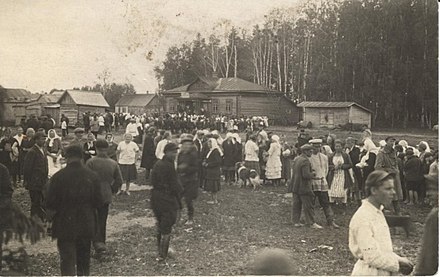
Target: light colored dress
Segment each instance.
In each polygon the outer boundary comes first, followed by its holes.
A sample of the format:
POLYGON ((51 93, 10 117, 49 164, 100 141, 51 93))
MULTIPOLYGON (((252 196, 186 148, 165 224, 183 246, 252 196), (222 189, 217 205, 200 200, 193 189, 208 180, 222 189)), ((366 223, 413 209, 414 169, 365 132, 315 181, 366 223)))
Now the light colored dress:
POLYGON ((352 271, 352 276, 378 276, 397 275, 399 268, 398 255, 393 252, 393 248, 388 224, 382 211, 383 206, 379 210, 367 200, 363 200, 361 206, 352 217, 349 227, 349 248, 354 257, 358 259, 352 271))
MULTIPOLYGON (((334 175, 329 192, 329 199, 330 203, 334 203, 335 201, 339 201, 343 203, 347 203, 347 189, 344 189, 345 181, 345 175, 344 171, 341 167, 340 169, 334 170, 334 175)), ((341 166, 344 162, 343 156, 341 155, 335 155, 333 158, 333 163, 335 166, 337 165, 341 166)))
POLYGON ((281 146, 279 143, 273 142, 273 144, 272 142, 268 151, 268 159, 266 165, 266 178, 269 180, 273 180, 282 178, 281 177, 282 170, 281 155, 281 146))

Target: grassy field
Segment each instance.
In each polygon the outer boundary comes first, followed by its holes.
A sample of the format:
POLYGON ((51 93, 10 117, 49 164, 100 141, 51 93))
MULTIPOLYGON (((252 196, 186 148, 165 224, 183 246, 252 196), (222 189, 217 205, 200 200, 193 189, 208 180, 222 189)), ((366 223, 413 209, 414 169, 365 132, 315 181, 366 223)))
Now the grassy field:
MULTIPOLYGON (((265 187, 258 191, 223 185, 219 195, 220 205, 207 205, 208 195, 201 192, 196 203, 195 225, 191 228, 181 223, 174 228, 171 246, 176 252, 166 265, 155 262, 156 250, 154 221, 149 202, 150 190, 146 189, 132 192, 131 196, 119 196, 115 198, 110 210, 108 243, 109 253, 106 257, 92 258, 91 275, 245 275, 250 273, 249 266, 256 253, 267 247, 286 249, 294 266, 296 275, 349 275, 355 262, 348 248, 348 223, 356 208, 352 204, 344 216, 340 211, 336 215, 336 221, 342 228, 338 230, 327 228, 320 230, 313 230, 305 228, 294 228, 290 221, 291 200, 284 187, 265 187), (333 250, 310 251, 320 245, 332 246, 333 250)), ((402 229, 392 236, 396 252, 415 262, 423 230, 423 222, 430 208, 403 205, 403 212, 411 215, 415 228, 412 237, 406 238, 402 229)), ((47 251, 37 244, 29 247, 30 251, 28 275, 60 275, 58 256, 54 242, 47 240, 39 245, 49 245, 47 251)), ((434 132, 431 136, 399 133, 393 133, 398 138, 404 138, 414 145, 420 140, 426 140, 431 144, 438 145, 438 137, 434 132)), ((29 210, 28 193, 20 188, 14 195, 14 199, 27 211, 29 210)), ((270 128, 275 134, 285 134, 288 141, 293 143, 297 135, 297 130, 282 128, 270 128)), ((324 212, 317 206, 315 211, 318 224, 325 224, 324 212)), ((310 135, 324 135, 327 131, 311 130, 310 135)), ((144 173, 140 171, 137 183, 144 183, 144 173)), ((344 138, 350 134, 346 132, 336 132, 337 137, 344 138)), ((384 132, 373 135, 378 139, 388 135, 384 132)), ((350 136, 360 136, 360 132, 350 136)))

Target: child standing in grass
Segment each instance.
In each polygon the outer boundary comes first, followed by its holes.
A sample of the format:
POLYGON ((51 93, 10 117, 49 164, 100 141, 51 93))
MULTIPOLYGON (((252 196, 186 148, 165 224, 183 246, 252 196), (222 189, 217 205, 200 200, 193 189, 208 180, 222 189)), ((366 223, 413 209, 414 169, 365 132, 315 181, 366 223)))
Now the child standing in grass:
MULTIPOLYGON (((117 149, 118 163, 121 170, 122 176, 126 184, 126 189, 125 194, 130 195, 129 189, 131 181, 137 180, 137 171, 135 163, 137 159, 139 152, 139 148, 137 144, 132 141, 134 137, 129 133, 124 134, 124 141, 119 143, 117 149)), ((122 189, 116 194, 119 195, 124 192, 122 189)))

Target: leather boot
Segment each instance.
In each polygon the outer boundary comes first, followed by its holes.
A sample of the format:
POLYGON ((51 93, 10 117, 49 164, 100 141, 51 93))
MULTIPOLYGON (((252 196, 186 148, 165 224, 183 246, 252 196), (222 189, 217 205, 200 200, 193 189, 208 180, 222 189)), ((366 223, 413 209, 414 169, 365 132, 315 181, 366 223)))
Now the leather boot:
POLYGON ((169 234, 167 235, 162 235, 160 245, 160 259, 161 257, 164 261, 167 258, 171 235, 169 234))

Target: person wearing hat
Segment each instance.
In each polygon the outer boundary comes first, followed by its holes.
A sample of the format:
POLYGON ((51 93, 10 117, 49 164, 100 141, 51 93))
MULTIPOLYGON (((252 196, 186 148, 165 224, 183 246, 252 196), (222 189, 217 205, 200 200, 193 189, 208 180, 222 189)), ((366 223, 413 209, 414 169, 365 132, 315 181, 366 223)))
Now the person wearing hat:
POLYGON ((187 208, 188 218, 186 224, 190 225, 193 224, 194 209, 193 202, 198 196, 198 190, 199 184, 198 175, 200 167, 199 155, 195 146, 194 145, 194 137, 189 134, 182 134, 180 141, 181 141, 181 148, 178 154, 177 159, 177 169, 178 179, 183 188, 183 197, 187 208))
POLYGON ((157 160, 155 153, 156 149, 156 147, 154 141, 154 136, 156 132, 156 130, 153 126, 147 129, 147 130, 144 141, 142 151, 142 155, 141 162, 140 166, 146 170, 145 177, 147 182, 150 182, 150 176, 151 170, 157 160))
POLYGON ((151 182, 153 187, 151 195, 151 206, 157 222, 157 240, 159 256, 157 260, 161 261, 167 258, 171 235, 173 225, 176 223, 178 211, 181 206, 180 200, 183 192, 183 187, 179 184, 175 167, 175 161, 177 154, 178 146, 174 143, 168 143, 164 148, 164 154, 163 158, 155 163, 151 173, 151 182))
POLYGON ((292 220, 295 227, 301 227, 304 225, 300 223, 301 214, 304 213, 305 223, 313 229, 322 229, 323 227, 317 224, 314 219, 314 213, 313 200, 315 197, 312 186, 311 180, 316 176, 312 169, 309 158, 312 156, 313 146, 309 144, 301 145, 301 155, 296 158, 294 162, 292 176, 292 190, 293 194, 292 213, 292 220))
POLYGON ((101 181, 99 185, 100 192, 103 198, 103 204, 97 208, 98 228, 97 236, 93 240, 93 244, 96 252, 101 253, 106 252, 105 240, 106 242, 106 226, 109 208, 112 201, 112 193, 116 193, 122 185, 122 177, 120 169, 117 162, 110 158, 108 154, 109 145, 107 141, 103 139, 98 139, 95 144, 97 155, 86 162, 86 167, 96 173, 99 177, 101 181))
MULTIPOLYGON (((398 165, 398 158, 396 152, 393 147, 395 142, 395 138, 390 136, 385 139, 386 145, 381 149, 377 155, 375 165, 375 170, 384 170, 388 172, 393 173, 394 179, 394 189, 396 193, 392 202, 392 206, 396 215, 400 215, 400 207, 399 200, 403 200, 403 194, 402 190, 399 170, 398 165)), ((390 209, 392 207, 386 207, 390 209)))
POLYGON ((311 181, 313 191, 315 195, 318 200, 320 205, 323 209, 328 225, 335 228, 340 228, 334 221, 334 214, 332 209, 329 203, 329 198, 328 193, 329 187, 326 179, 329 169, 328 159, 326 155, 320 152, 322 143, 322 139, 313 139, 308 142, 313 146, 313 151, 311 156, 309 159, 311 163, 312 170, 315 174, 311 181))
POLYGON ((366 181, 366 188, 367 198, 363 200, 361 205, 351 219, 349 226, 349 248, 354 257, 358 259, 354 267, 351 275, 356 276, 364 275, 377 276, 395 275, 399 272, 405 275, 410 274, 414 266, 407 258, 401 257, 394 253, 388 224, 382 211, 384 206, 389 206, 393 200, 395 192, 394 187, 394 173, 388 172, 381 170, 376 170, 369 175, 366 181))
POLYGON ((83 138, 84 132, 85 132, 83 128, 77 128, 75 129, 74 130, 74 135, 75 135, 74 139, 70 142, 69 146, 76 145, 80 145, 82 147, 84 143, 83 138))
POLYGON ((229 185, 233 185, 232 184, 235 180, 235 173, 236 153, 237 149, 236 144, 236 142, 233 137, 232 133, 228 132, 224 141, 222 145, 223 153, 224 151, 222 167, 223 173, 225 177, 225 183, 229 185))
POLYGON ((98 208, 103 206, 103 199, 100 188, 100 179, 97 174, 84 166, 82 160, 82 148, 78 145, 66 147, 65 152, 67 163, 66 167, 54 174, 50 181, 47 196, 47 208, 55 213, 52 226, 52 238, 57 239, 57 244, 60 257, 60 261, 61 275, 76 276, 85 276, 90 274, 90 257, 91 241, 96 237, 97 223, 97 212, 98 208))
POLYGON ((35 144, 27 154, 24 161, 23 172, 25 183, 25 188, 29 190, 31 202, 31 216, 37 216, 44 222, 46 219, 46 213, 44 205, 44 193, 48 179, 48 168, 47 153, 44 147, 47 136, 42 132, 37 132, 34 137, 35 144))

